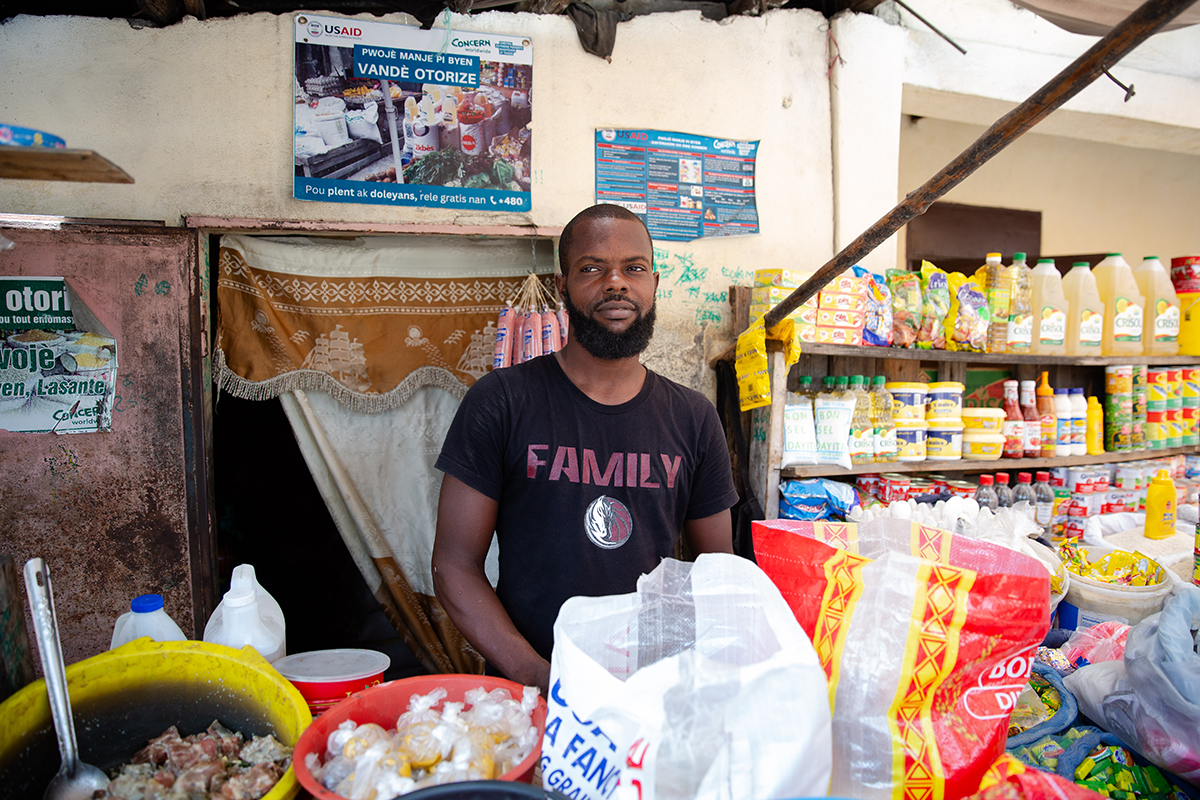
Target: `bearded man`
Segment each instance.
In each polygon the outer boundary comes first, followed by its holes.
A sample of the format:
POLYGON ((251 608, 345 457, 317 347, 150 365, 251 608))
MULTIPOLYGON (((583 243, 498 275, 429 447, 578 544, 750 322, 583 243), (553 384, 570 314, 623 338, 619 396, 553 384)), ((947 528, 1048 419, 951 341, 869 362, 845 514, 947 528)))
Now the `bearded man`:
POLYGON ((647 369, 638 359, 653 337, 657 283, 650 233, 639 217, 618 205, 596 205, 581 212, 565 227, 560 239, 557 287, 569 316, 569 339, 560 351, 485 375, 467 392, 448 433, 436 466, 443 473, 432 566, 436 594, 450 618, 494 670, 515 682, 548 690, 554 621, 562 604, 571 596, 596 596, 634 592, 638 578, 672 555, 682 534, 694 553, 732 552, 731 508, 737 500, 725 438, 714 407, 706 398, 647 369), (499 543, 499 581, 494 592, 483 570, 493 531, 499 543))

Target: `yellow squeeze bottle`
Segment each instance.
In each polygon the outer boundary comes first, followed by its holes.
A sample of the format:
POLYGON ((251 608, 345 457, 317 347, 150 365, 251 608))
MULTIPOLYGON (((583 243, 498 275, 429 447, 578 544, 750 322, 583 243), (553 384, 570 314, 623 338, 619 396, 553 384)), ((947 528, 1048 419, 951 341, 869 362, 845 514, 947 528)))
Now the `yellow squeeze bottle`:
POLYGON ((1069 303, 1069 309, 1067 322, 1066 351, 1068 355, 1101 355, 1105 306, 1101 300, 1097 283, 1087 261, 1074 262, 1071 270, 1063 278, 1063 289, 1069 303))
POLYGON ((1160 469, 1152 481, 1148 491, 1145 508, 1146 512, 1145 537, 1149 539, 1163 539, 1174 535, 1176 490, 1169 472, 1165 469, 1160 469))
POLYGON ((1119 253, 1109 253, 1093 270, 1102 301, 1105 305, 1102 355, 1143 355, 1144 298, 1131 269, 1119 253))
POLYGON ((1040 259, 1032 274, 1032 306, 1033 320, 1031 352, 1044 355, 1066 355, 1066 335, 1068 303, 1063 291, 1062 279, 1052 259, 1040 259))
POLYGON ((1086 426, 1086 449, 1087 455, 1097 455, 1104 454, 1104 424, 1103 409, 1097 397, 1089 396, 1087 405, 1086 426))
POLYGON ((1144 298, 1143 355, 1177 355, 1179 348, 1178 339, 1181 319, 1180 303, 1167 270, 1156 256, 1148 256, 1132 271, 1140 291, 1144 298))

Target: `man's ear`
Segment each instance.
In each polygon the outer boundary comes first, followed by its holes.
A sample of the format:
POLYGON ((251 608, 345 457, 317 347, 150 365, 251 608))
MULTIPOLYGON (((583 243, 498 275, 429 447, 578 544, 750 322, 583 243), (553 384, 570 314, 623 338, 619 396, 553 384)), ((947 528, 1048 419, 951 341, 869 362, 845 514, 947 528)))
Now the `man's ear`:
POLYGON ((560 273, 556 273, 554 277, 555 278, 555 282, 560 298, 562 298, 565 294, 566 281, 565 276, 560 273))

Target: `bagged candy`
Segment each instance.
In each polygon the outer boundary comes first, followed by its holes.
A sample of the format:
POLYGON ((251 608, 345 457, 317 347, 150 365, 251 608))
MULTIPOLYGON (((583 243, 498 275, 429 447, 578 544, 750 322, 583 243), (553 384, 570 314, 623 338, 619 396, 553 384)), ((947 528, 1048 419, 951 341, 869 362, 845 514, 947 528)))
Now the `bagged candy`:
POLYGON ((892 346, 911 348, 915 345, 921 322, 923 301, 919 274, 893 268, 886 273, 892 300, 892 346))
POLYGON ((853 275, 864 278, 866 282, 866 295, 865 318, 863 330, 863 344, 878 346, 889 346, 893 339, 893 326, 891 293, 885 280, 874 273, 856 265, 852 270, 853 275))
POLYGON ((860 505, 857 492, 854 488, 846 484, 823 478, 784 481, 781 486, 780 517, 785 519, 808 520, 844 519, 853 508, 860 505))
POLYGON ((946 342, 946 349, 952 351, 986 352, 990 313, 986 296, 974 277, 969 278, 961 273, 954 273, 948 276, 948 282, 950 289, 951 305, 945 320, 946 342))
POLYGON ((944 323, 950 304, 950 291, 946 273, 928 261, 922 261, 921 278, 923 301, 923 309, 920 327, 917 336, 917 346, 921 349, 945 350, 946 346, 944 323))

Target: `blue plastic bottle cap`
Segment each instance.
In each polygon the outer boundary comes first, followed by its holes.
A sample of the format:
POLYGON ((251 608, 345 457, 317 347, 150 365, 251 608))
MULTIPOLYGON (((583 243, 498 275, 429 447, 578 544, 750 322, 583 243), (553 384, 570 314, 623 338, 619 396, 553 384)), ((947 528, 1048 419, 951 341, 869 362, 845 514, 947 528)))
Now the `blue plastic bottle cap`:
POLYGON ((131 610, 136 613, 147 613, 162 609, 164 605, 162 596, 159 594, 146 594, 135 598, 131 602, 131 610))

